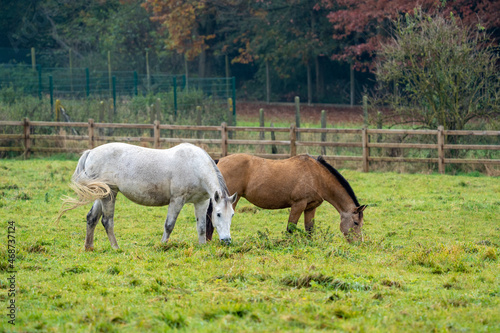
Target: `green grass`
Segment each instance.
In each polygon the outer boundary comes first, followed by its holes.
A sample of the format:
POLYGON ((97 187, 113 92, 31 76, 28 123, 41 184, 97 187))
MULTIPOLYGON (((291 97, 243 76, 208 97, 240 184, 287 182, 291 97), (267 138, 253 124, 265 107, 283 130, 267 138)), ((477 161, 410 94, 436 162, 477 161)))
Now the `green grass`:
POLYGON ((349 180, 361 203, 370 205, 365 212, 365 243, 352 245, 347 243, 339 231, 339 216, 332 206, 324 203, 316 213, 316 233, 311 238, 299 230, 291 236, 285 232, 288 210, 270 211, 261 210, 242 200, 238 206, 232 227, 233 245, 223 246, 216 241, 203 246, 198 245, 193 207, 188 205, 182 211, 169 243, 161 245, 162 228, 167 208, 149 208, 136 205, 119 195, 115 217, 115 231, 121 250, 113 251, 102 227, 98 225, 94 252, 84 252, 85 218, 88 206, 67 213, 57 225, 53 221, 59 209, 61 196, 71 194, 67 185, 77 161, 52 160, 0 160, 0 201, 1 217, 0 238, 4 255, 7 251, 7 221, 14 221, 16 226, 16 326, 7 323, 8 281, 9 273, 5 254, 0 266, 0 295, 3 311, 0 322, 0 331, 86 332, 195 331, 353 331, 386 332, 417 331, 500 331, 500 220, 500 179, 475 174, 456 176, 384 173, 367 174, 342 169, 343 175, 349 180))

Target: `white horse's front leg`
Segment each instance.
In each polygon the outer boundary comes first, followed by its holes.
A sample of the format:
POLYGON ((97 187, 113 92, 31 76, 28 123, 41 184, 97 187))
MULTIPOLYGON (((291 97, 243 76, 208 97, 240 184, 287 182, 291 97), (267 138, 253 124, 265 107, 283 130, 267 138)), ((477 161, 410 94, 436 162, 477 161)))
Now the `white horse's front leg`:
POLYGON ((174 227, 178 216, 184 204, 184 198, 178 197, 171 199, 168 210, 166 221, 165 223, 163 236, 161 241, 163 242, 167 242, 174 227))
POLYGON ((207 211, 209 204, 209 200, 204 201, 197 203, 195 203, 195 213, 197 224, 197 228, 199 240, 199 244, 202 244, 206 243, 206 217, 207 211))

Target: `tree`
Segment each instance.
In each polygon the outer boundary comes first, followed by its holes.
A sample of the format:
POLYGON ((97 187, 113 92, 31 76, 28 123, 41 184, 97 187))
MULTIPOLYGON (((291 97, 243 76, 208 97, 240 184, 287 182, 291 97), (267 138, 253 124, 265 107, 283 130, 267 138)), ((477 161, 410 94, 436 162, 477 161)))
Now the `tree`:
POLYGON ((391 41, 382 45, 378 57, 376 73, 380 91, 385 93, 384 101, 406 120, 420 122, 424 127, 433 128, 442 125, 445 129, 462 130, 469 121, 479 117, 495 117, 499 115, 500 107, 500 82, 498 76, 499 55, 494 52, 483 27, 466 26, 452 14, 446 18, 440 15, 428 16, 417 10, 414 15, 408 14, 394 22, 395 28, 391 41))
POLYGON ((9 11, 0 11, 0 26, 5 33, 8 44, 3 41, 3 46, 9 46, 15 48, 28 48, 35 47, 37 51, 37 63, 51 67, 56 66, 67 65, 69 59, 68 54, 71 48, 73 59, 73 65, 80 67, 106 68, 106 55, 109 50, 113 53, 113 68, 131 69, 144 68, 144 48, 157 46, 155 33, 156 27, 149 19, 148 13, 140 5, 139 1, 109 0, 105 1, 97 0, 84 0, 66 1, 62 7, 60 0, 45 0, 41 1, 23 0, 9 7, 9 11), (11 24, 15 20, 21 24, 11 24))
POLYGON ((207 64, 213 54, 226 54, 231 44, 248 40, 243 36, 247 35, 245 21, 252 16, 251 0, 219 0, 213 1, 177 0, 146 0, 144 6, 152 13, 151 20, 161 23, 165 37, 164 41, 168 49, 174 50, 185 56, 190 61, 199 58, 199 76, 204 77, 208 71, 207 64))
MULTIPOLYGON (((259 76, 263 77, 265 70, 267 76, 271 67, 281 79, 295 78, 304 72, 307 79, 307 99, 310 103, 313 98, 312 80, 314 67, 316 76, 316 98, 320 98, 322 94, 322 73, 320 59, 328 57, 332 49, 331 28, 326 18, 327 11, 318 6, 316 1, 308 0, 296 0, 288 1, 283 0, 279 1, 257 1, 252 6, 255 14, 249 25, 249 33, 246 37, 248 41, 246 47, 239 49, 240 54, 245 56, 244 60, 250 59, 259 65, 259 76)), ((237 57, 234 61, 239 61, 237 57)))
POLYGON ((464 23, 468 25, 480 24, 490 33, 494 34, 494 38, 498 40, 500 36, 500 1, 494 0, 482 0, 476 1, 468 0, 442 1, 428 0, 415 0, 411 1, 401 0, 387 0, 383 1, 373 0, 322 0, 321 6, 330 10, 328 17, 334 29, 333 38, 339 41, 340 47, 332 59, 347 61, 353 61, 356 69, 361 70, 374 70, 376 53, 381 42, 387 41, 390 36, 389 32, 392 28, 392 22, 407 13, 413 13, 414 9, 418 7, 424 12, 431 14, 441 11, 446 12, 452 12, 456 17, 461 18, 464 23))

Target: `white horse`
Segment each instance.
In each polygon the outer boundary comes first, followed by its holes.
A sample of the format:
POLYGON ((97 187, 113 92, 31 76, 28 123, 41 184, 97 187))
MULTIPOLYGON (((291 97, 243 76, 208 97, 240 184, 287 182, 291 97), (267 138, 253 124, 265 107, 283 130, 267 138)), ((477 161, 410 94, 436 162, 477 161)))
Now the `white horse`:
POLYGON ((113 248, 119 249, 114 233, 114 224, 113 220, 116 196, 120 192, 131 201, 144 206, 160 206, 169 205, 162 241, 167 242, 176 222, 179 213, 185 203, 194 203, 199 243, 206 243, 206 215, 210 204, 212 220, 221 240, 226 243, 230 243, 230 225, 234 211, 232 205, 237 197, 237 193, 230 197, 223 177, 213 160, 204 150, 196 146, 185 143, 169 149, 150 149, 122 143, 109 143, 84 152, 81 157, 72 178, 72 187, 79 196, 78 200, 65 200, 73 206, 62 211, 59 216, 66 211, 94 201, 93 205, 87 216, 87 228, 85 244, 86 250, 93 250, 95 228, 100 218, 113 248))

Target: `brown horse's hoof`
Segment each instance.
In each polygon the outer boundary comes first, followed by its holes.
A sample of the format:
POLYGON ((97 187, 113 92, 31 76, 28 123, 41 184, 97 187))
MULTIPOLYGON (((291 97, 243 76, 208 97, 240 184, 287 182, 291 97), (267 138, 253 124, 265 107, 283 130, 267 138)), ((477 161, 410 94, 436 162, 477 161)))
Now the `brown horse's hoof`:
POLYGON ((94 247, 85 247, 85 251, 88 252, 94 251, 94 247))

